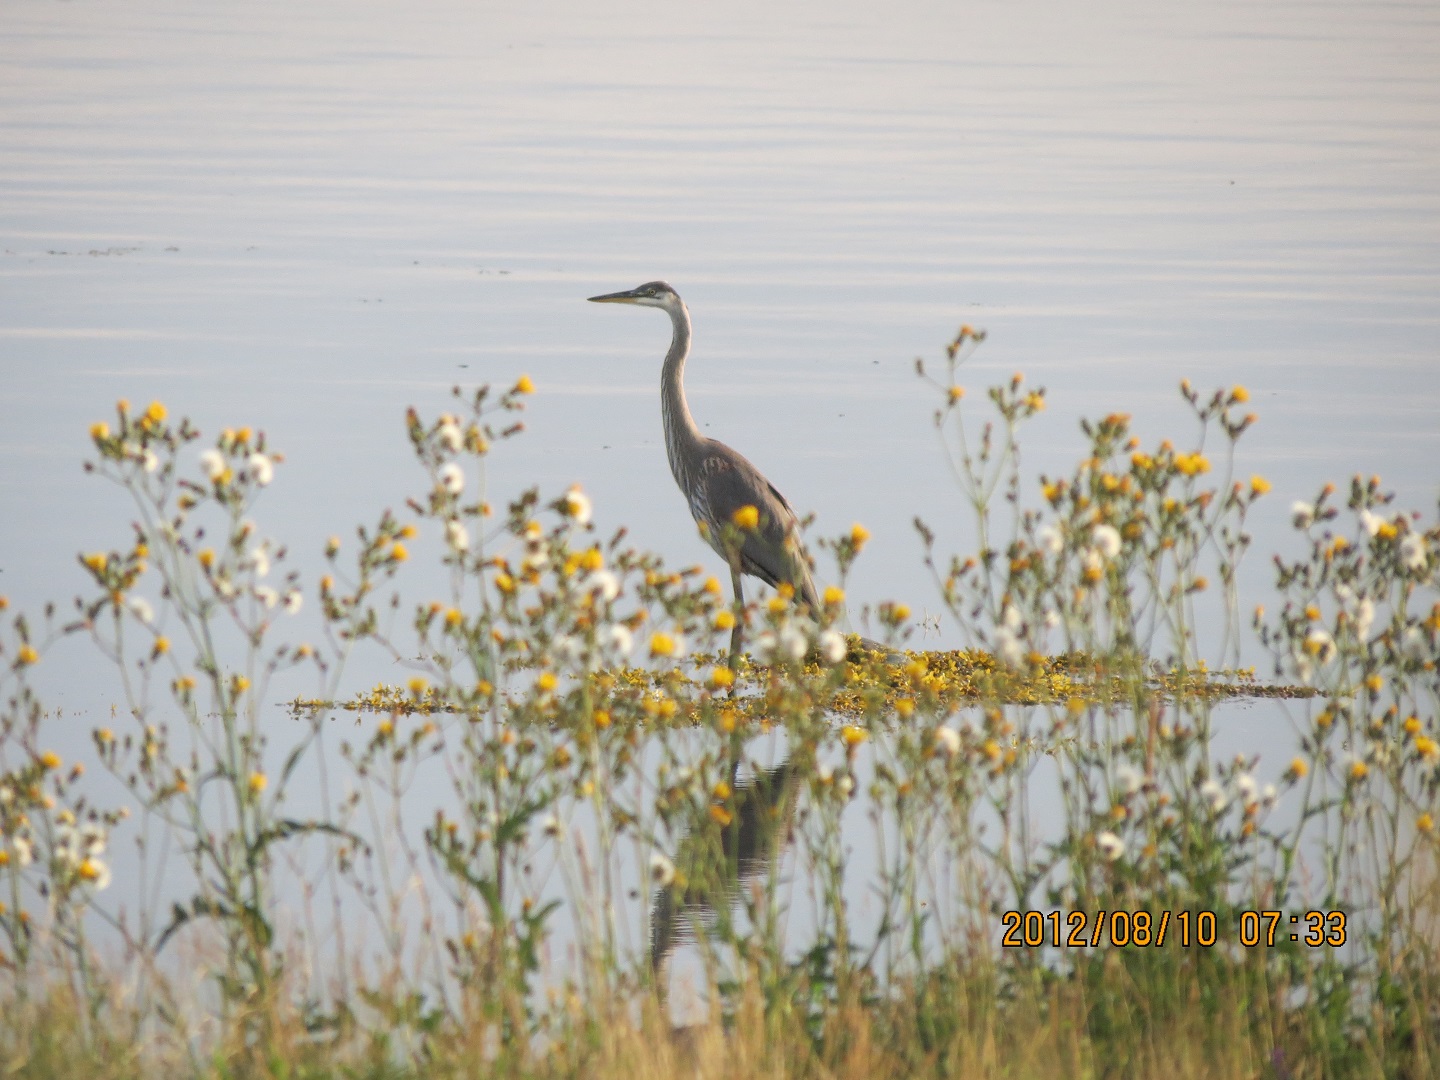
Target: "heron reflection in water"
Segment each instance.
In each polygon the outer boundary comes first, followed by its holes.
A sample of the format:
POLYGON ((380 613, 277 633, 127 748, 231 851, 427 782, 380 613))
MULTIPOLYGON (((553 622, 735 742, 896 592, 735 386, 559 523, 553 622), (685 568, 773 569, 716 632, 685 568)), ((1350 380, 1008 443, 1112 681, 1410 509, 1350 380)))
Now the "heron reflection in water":
MULTIPOLYGON (((797 516, 788 501, 747 458, 725 444, 700 434, 684 396, 683 376, 692 338, 689 310, 674 289, 664 281, 653 281, 633 289, 589 298, 591 302, 630 304, 658 308, 670 315, 674 334, 661 371, 661 399, 664 434, 670 469, 705 540, 729 565, 735 602, 743 608, 742 574, 753 575, 773 587, 789 585, 799 605, 819 622, 821 607, 806 554, 799 538, 797 516), (736 513, 752 506, 758 515, 752 526, 736 532, 736 513)), ((732 660, 739 654, 743 620, 737 619, 732 632, 730 653, 732 660)))
POLYGON ((665 963, 678 945, 695 940, 698 927, 729 916, 730 909, 750 884, 761 881, 770 873, 791 832, 802 773, 787 760, 772 768, 758 771, 752 778, 736 784, 737 769, 731 766, 732 820, 720 827, 706 817, 702 826, 682 840, 674 860, 675 881, 661 883, 652 901, 650 960, 663 995, 665 963))

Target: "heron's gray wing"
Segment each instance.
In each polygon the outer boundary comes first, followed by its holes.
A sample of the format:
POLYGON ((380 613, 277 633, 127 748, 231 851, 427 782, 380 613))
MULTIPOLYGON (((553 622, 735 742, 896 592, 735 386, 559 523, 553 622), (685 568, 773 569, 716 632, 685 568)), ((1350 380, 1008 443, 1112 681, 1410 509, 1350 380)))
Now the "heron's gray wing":
POLYGON ((742 454, 712 440, 706 449, 699 476, 709 525, 718 537, 732 521, 736 512, 746 506, 754 506, 759 514, 758 528, 745 532, 739 553, 741 570, 764 581, 773 587, 782 582, 791 584, 801 602, 818 612, 819 602, 805 553, 798 535, 798 520, 788 501, 742 454))

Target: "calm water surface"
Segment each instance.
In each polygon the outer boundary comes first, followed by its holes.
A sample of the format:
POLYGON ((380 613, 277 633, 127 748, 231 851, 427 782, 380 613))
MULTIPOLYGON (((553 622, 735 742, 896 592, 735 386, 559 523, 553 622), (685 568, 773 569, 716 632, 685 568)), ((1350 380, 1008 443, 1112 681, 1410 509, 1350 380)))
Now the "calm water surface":
MULTIPOLYGON (((974 532, 939 455, 914 357, 934 358, 962 320, 991 332, 966 379, 974 387, 1023 371, 1052 402, 1026 442, 1026 471, 1068 469, 1081 453, 1077 417, 1130 411, 1145 441, 1190 434, 1174 386, 1246 384, 1263 422, 1245 441, 1240 469, 1270 477, 1276 490, 1259 514, 1245 599, 1268 600, 1267 553, 1289 546, 1288 503, 1355 472, 1380 473, 1410 507, 1434 508, 1440 466, 1440 9, 1429 3, 1013 4, 738 4, 719 13, 634 3, 225 5, 7 2, 0 46, 0 591, 25 610, 82 588, 74 553, 125 542, 124 495, 81 473, 89 422, 109 416, 115 398, 160 399, 210 432, 228 424, 261 427, 288 458, 255 515, 313 579, 325 535, 348 532, 423 486, 404 439, 402 409, 442 410, 451 384, 535 379, 528 434, 497 459, 497 494, 581 482, 596 500, 598 521, 677 563, 714 562, 693 529, 664 463, 656 383, 669 330, 658 313, 593 308, 582 298, 664 276, 685 296, 697 321, 689 393, 702 428, 744 450, 826 534, 863 521, 876 536, 851 584, 856 605, 893 597, 936 611, 910 519, 925 515, 951 550, 969 549, 974 532)), ((81 711, 116 700, 113 679, 78 642, 46 658, 52 701, 81 711)), ((406 588, 416 598, 438 583, 417 569, 406 588)), ((397 676, 361 662, 356 683, 397 676)), ((961 643, 948 625, 924 644, 961 643)))

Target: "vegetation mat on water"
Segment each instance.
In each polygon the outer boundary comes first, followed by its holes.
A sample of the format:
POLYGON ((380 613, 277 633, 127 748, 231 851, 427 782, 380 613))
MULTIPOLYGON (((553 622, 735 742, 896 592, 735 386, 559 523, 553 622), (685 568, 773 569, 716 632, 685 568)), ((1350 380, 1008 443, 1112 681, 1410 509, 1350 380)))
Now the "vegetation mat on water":
MULTIPOLYGON (((887 668, 878 672, 861 670, 820 707, 839 716, 863 714, 868 694, 879 692, 890 709, 919 691, 941 705, 958 705, 998 699, 1014 704, 1068 703, 1072 699, 1112 698, 1125 687, 1124 681, 1106 675, 1104 663, 1083 655, 1045 657, 1027 671, 1011 670, 989 653, 976 650, 906 652, 902 657, 886 657, 887 668)), ((1147 685, 1159 699, 1172 700, 1186 696, 1224 699, 1306 698, 1316 695, 1313 687, 1289 684, 1269 684, 1258 681, 1253 670, 1209 672, 1210 671, 1152 673, 1147 685)), ((431 687, 418 696, 400 685, 382 683, 340 702, 298 698, 288 704, 297 712, 335 711, 408 714, 461 710, 459 706, 445 702, 431 687)), ((672 674, 660 675, 646 668, 623 668, 597 679, 596 694, 620 692, 621 687, 640 692, 676 685, 672 674)), ((742 704, 748 693, 762 688, 769 672, 742 657, 735 672, 734 695, 742 704)), ((725 664, 727 658, 718 653, 689 658, 697 671, 725 664)), ((689 677, 686 696, 704 693, 704 680, 689 677)), ((864 651, 854 637, 847 658, 861 659, 864 651)), ((813 677, 819 673, 819 662, 810 657, 805 673, 813 677)), ((682 719, 693 719, 696 713, 688 711, 682 719)))

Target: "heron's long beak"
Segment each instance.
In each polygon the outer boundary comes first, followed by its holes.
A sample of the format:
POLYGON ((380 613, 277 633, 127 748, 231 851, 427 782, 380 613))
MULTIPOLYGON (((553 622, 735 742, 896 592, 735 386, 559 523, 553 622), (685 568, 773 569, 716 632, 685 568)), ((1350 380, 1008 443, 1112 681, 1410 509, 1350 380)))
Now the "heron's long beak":
POLYGON ((634 303, 641 297, 640 291, 632 289, 588 298, 589 302, 606 303, 634 303))

